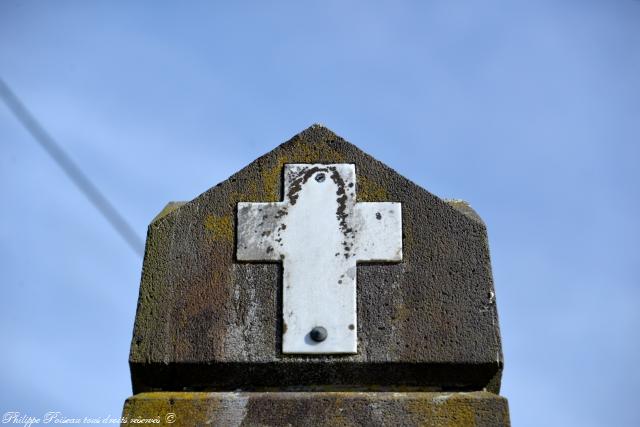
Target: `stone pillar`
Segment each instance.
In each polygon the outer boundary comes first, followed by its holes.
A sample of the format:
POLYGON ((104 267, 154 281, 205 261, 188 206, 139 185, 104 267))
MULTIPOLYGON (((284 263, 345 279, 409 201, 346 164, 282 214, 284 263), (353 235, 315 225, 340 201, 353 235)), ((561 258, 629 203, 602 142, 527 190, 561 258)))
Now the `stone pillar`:
POLYGON ((314 125, 191 201, 169 204, 149 226, 140 292, 129 361, 134 395, 124 403, 124 419, 158 419, 162 425, 362 425, 509 426, 508 403, 499 393, 503 361, 485 224, 465 202, 441 200, 323 127, 314 125))

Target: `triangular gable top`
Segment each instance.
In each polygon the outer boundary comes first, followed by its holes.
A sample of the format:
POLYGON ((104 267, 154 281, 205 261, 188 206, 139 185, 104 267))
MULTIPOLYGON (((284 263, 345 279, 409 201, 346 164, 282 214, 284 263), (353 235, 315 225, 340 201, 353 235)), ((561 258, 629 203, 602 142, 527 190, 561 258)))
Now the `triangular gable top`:
POLYGON ((460 201, 445 202, 322 126, 315 124, 189 202, 170 206, 149 225, 140 294, 130 358, 134 391, 191 387, 226 388, 315 384, 403 387, 407 386, 440 388, 499 389, 502 366, 502 353, 485 226, 468 205, 460 201), (391 265, 367 265, 358 268, 358 354, 336 358, 321 356, 313 358, 285 355, 280 351, 282 330, 279 268, 277 264, 238 262, 235 255, 236 209, 239 202, 273 202, 282 200, 282 166, 292 163, 353 163, 357 170, 357 201, 374 202, 389 201, 402 203, 403 262, 391 265), (258 383, 252 369, 265 370, 258 383))

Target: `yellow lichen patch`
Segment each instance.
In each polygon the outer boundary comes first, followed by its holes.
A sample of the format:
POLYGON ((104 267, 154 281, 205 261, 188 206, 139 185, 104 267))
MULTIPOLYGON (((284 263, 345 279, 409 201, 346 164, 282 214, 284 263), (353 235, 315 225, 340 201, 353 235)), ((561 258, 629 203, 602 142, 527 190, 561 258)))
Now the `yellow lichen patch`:
POLYGON ((241 186, 236 187, 237 191, 230 192, 229 197, 229 202, 234 205, 239 202, 261 202, 265 201, 265 194, 262 183, 260 183, 261 179, 253 179, 249 180, 244 180, 241 186))
POLYGON ((442 426, 451 427, 472 427, 476 425, 475 418, 476 420, 474 408, 470 404, 468 400, 455 395, 446 399, 442 404, 433 406, 436 417, 446 420, 446 424, 442 426))
POLYGON ((296 142, 283 153, 278 154, 273 164, 263 170, 262 175, 263 188, 265 193, 266 201, 275 201, 280 200, 280 194, 279 187, 283 166, 289 163, 341 163, 345 161, 344 156, 332 148, 325 144, 310 144, 302 142, 296 142))
POLYGON ((382 201, 388 201, 389 197, 387 190, 382 186, 374 181, 370 180, 363 176, 359 176, 357 179, 357 197, 359 201, 369 202, 382 201))
POLYGON ((354 397, 353 395, 357 393, 345 392, 330 392, 328 393, 324 393, 325 396, 331 396, 330 401, 328 398, 327 406, 331 405, 331 409, 326 410, 326 425, 332 427, 338 427, 355 426, 356 424, 346 416, 349 412, 351 402, 349 401, 354 397))
POLYGON ((458 393, 444 394, 438 393, 431 399, 417 399, 408 402, 408 408, 409 412, 418 415, 425 420, 430 420, 422 425, 431 425, 445 427, 471 427, 476 426, 476 411, 471 401, 462 393, 458 393))
POLYGON ((415 425, 436 427, 469 427, 479 425, 509 425, 506 401, 494 395, 482 392, 460 393, 397 393, 347 392, 338 393, 326 392, 271 392, 263 391, 246 393, 222 392, 156 392, 142 393, 129 398, 125 404, 123 415, 129 419, 154 418, 161 417, 159 425, 164 425, 169 419, 177 425, 308 425, 331 426, 374 425, 415 425), (503 411, 494 405, 496 399, 503 400, 503 411))
POLYGON ((294 145, 294 147, 291 152, 292 161, 300 163, 326 163, 330 162, 335 163, 339 163, 344 161, 344 156, 325 144, 308 144, 300 142, 294 145))
POLYGON ((277 201, 280 199, 279 188, 280 177, 282 172, 282 168, 285 163, 287 163, 286 157, 278 156, 275 161, 275 165, 265 169, 262 172, 262 179, 264 196, 266 197, 265 201, 277 201))
POLYGON ((162 210, 151 222, 152 223, 153 223, 167 215, 187 203, 185 202, 169 202, 162 210))
POLYGON ((411 318, 412 316, 411 310, 402 302, 394 304, 394 308, 395 318, 398 319, 399 323, 411 318))
POLYGON ((232 220, 230 216, 224 216, 208 215, 205 220, 204 225, 206 230, 212 234, 213 239, 228 242, 232 242, 234 232, 233 227, 232 220))
POLYGON ((147 425, 151 424, 178 426, 205 425, 209 423, 211 414, 215 412, 219 406, 218 401, 207 399, 207 393, 171 392, 152 392, 139 394, 128 399, 125 403, 123 417, 127 419, 127 424, 142 424, 147 425), (145 420, 149 420, 146 424, 145 420))

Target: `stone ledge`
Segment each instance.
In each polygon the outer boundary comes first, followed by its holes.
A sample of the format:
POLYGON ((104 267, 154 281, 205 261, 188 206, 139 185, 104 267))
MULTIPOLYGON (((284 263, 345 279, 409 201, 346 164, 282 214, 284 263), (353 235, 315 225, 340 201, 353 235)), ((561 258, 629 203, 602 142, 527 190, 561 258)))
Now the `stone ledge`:
POLYGON ((217 426, 295 426, 302 425, 325 426, 388 426, 392 425, 415 426, 509 426, 508 404, 506 398, 487 392, 463 392, 447 393, 425 392, 151 392, 134 395, 125 402, 123 417, 129 419, 159 419, 159 425, 186 426, 212 425, 217 426))

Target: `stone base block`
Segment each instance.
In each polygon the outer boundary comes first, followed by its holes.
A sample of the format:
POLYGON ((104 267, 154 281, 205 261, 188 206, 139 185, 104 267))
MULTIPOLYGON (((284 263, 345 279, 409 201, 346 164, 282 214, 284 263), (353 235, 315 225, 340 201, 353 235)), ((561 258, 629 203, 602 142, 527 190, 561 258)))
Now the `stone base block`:
POLYGON ((510 426, 508 404, 505 398, 488 392, 259 392, 148 392, 131 396, 125 403, 123 413, 123 425, 143 425, 202 426, 206 425, 219 426, 447 426, 510 426))

